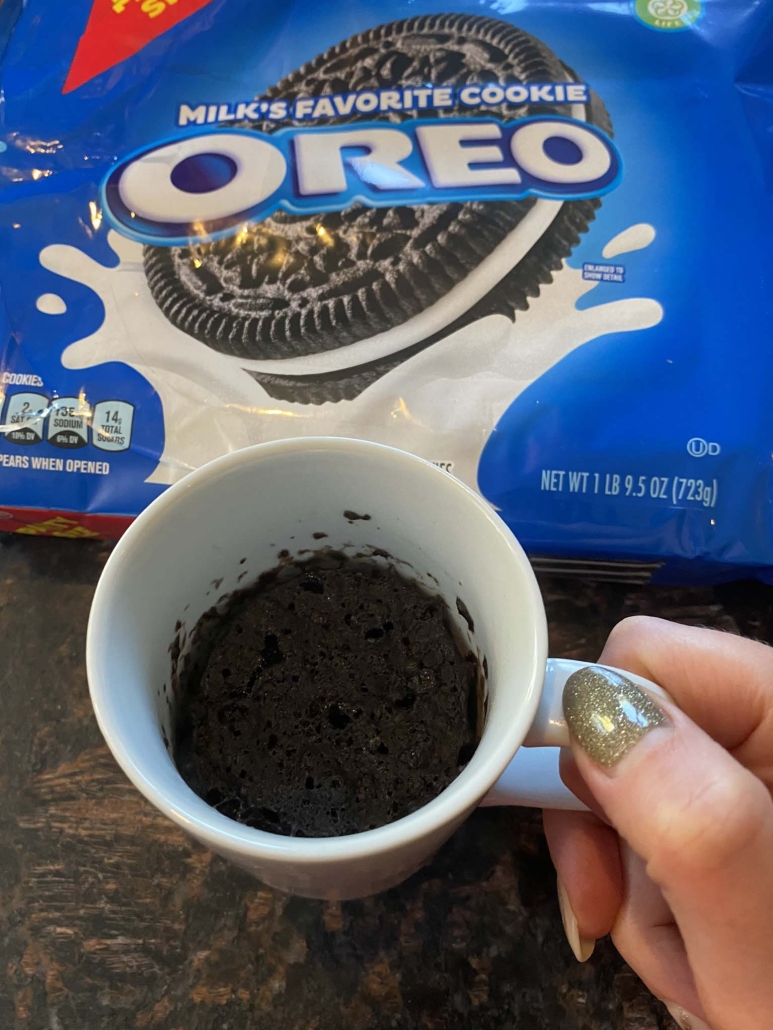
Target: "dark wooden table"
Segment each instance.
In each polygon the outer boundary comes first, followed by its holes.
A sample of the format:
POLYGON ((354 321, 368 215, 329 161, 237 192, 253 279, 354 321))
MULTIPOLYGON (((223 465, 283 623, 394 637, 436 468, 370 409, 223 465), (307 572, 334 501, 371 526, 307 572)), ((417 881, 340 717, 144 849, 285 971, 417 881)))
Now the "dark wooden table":
MULTIPOLYGON (((273 892, 195 845, 140 797, 123 777, 102 742, 89 703, 83 660, 86 621, 94 587, 109 550, 104 544, 4 537, 0 542, 0 786, 0 1029, 7 1030, 325 1030, 398 1027, 413 1030, 657 1030, 673 1024, 606 941, 586 966, 576 964, 563 937, 553 874, 536 812, 488 809, 475 814, 425 871, 386 895, 341 906, 289 898, 273 892)), ((675 590, 545 579, 541 582, 550 618, 552 654, 595 659, 610 628, 625 615, 648 612, 772 640, 773 592, 751 583, 718 589, 675 590)))

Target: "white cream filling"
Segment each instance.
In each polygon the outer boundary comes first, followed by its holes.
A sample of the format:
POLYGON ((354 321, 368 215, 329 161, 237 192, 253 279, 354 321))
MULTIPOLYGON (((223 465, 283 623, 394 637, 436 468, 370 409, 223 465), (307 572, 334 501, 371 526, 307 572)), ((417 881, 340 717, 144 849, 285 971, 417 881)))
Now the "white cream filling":
POLYGON ((297 376, 327 374, 386 358, 428 338, 452 323, 488 293, 530 250, 554 220, 563 202, 539 199, 518 225, 480 264, 438 301, 406 321, 382 333, 352 344, 324 352, 291 358, 266 360, 248 360, 234 358, 242 368, 260 373, 297 376))

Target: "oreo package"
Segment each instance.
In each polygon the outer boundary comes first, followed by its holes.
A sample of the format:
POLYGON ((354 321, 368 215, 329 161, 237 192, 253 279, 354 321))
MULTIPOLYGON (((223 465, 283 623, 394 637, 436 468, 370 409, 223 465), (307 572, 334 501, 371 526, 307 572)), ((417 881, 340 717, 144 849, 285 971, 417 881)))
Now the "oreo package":
POLYGON ((5 0, 0 9, 0 350, 0 527, 34 535, 115 537, 150 501, 193 469, 233 449, 288 436, 359 436, 415 452, 477 488, 512 527, 538 566, 623 580, 714 582, 745 575, 772 579, 773 349, 773 7, 726 0, 634 0, 604 5, 586 0, 330 1, 219 0, 5 0))

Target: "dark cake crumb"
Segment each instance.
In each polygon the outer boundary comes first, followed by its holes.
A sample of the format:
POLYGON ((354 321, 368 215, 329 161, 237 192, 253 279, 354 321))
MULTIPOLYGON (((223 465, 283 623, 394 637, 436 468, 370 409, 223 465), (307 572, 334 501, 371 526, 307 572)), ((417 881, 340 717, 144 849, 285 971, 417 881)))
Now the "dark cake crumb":
POLYGON ((345 510, 343 513, 344 517, 351 523, 358 521, 371 521, 371 514, 359 514, 351 510, 345 510))
POLYGON ((471 758, 477 743, 479 667, 476 657, 459 649, 445 602, 383 564, 324 551, 307 561, 291 563, 264 575, 256 586, 234 594, 204 658, 196 664, 197 678, 184 684, 175 741, 178 767, 191 788, 222 813, 251 826, 279 834, 321 837, 348 834, 387 824, 421 807, 444 789, 471 758))
POLYGON ((456 607, 458 612, 467 624, 470 632, 474 632, 474 622, 465 603, 461 598, 457 597, 456 600, 456 607))

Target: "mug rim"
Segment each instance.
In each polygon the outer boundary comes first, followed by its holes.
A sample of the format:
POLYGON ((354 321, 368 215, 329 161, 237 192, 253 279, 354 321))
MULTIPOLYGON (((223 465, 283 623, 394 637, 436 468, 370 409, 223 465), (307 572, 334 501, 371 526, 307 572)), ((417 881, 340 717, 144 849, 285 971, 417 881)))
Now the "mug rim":
POLYGON ((216 851, 237 852, 242 859, 256 858, 282 860, 302 866, 338 860, 358 860, 405 847, 461 819, 478 804, 502 774, 528 732, 538 709, 547 660, 547 622, 541 595, 532 567, 519 541, 493 508, 471 487, 424 458, 391 446, 357 438, 332 437, 298 437, 260 443, 231 452, 199 467, 168 488, 137 516, 109 555, 93 597, 87 629, 86 666, 91 701, 101 733, 118 765, 144 797, 176 824, 216 851), (341 455, 369 452, 392 461, 424 466, 427 475, 441 477, 497 531, 520 568, 528 594, 532 636, 527 683, 519 711, 494 751, 478 769, 467 766, 442 792, 411 814, 376 828, 347 835, 319 838, 295 837, 273 834, 238 823, 212 808, 179 778, 191 797, 181 801, 172 800, 134 760, 123 740, 120 716, 113 715, 105 700, 110 691, 110 664, 106 657, 108 612, 120 587, 124 568, 131 562, 133 553, 159 521, 194 491, 204 489, 222 473, 275 456, 332 449, 341 455))

